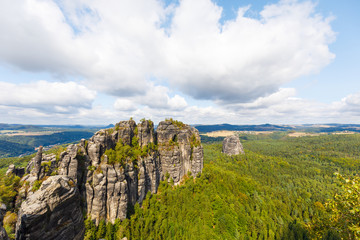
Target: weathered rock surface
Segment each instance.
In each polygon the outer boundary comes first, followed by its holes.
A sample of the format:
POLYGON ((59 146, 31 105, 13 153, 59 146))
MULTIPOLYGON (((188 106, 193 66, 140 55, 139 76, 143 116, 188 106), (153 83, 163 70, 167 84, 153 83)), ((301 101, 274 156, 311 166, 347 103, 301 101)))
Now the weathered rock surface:
POLYGON ((15 175, 20 177, 21 178, 25 173, 25 169, 23 168, 18 168, 14 166, 16 165, 12 164, 10 165, 9 166, 7 172, 6 170, 6 175, 14 174, 15 175))
POLYGON ((167 172, 173 180, 175 184, 179 183, 181 179, 185 174, 190 173, 195 176, 202 171, 203 165, 203 150, 200 141, 198 130, 188 125, 178 126, 170 121, 163 121, 159 123, 157 130, 157 141, 159 145, 159 150, 161 166, 161 180, 167 172))
POLYGON ((16 240, 34 239, 41 240, 56 239, 60 240, 65 239, 71 239, 78 240, 82 239, 85 231, 82 212, 80 206, 80 195, 78 190, 72 179, 70 177, 62 175, 53 176, 44 181, 39 190, 27 198, 22 204, 18 216, 18 220, 16 230, 16 240))
POLYGON ((142 121, 142 122, 138 124, 137 129, 138 127, 138 133, 139 143, 140 147, 141 147, 145 146, 150 143, 155 143, 156 139, 155 138, 155 134, 153 126, 153 123, 150 121, 142 121))
POLYGON ((116 219, 125 219, 128 211, 129 206, 142 202, 148 192, 156 193, 160 182, 168 175, 168 181, 172 180, 178 185, 185 174, 196 176, 203 170, 203 152, 198 131, 193 127, 173 121, 166 121, 160 122, 156 133, 152 121, 142 121, 137 126, 134 120, 118 122, 113 128, 98 131, 88 140, 83 140, 78 144, 69 145, 66 150, 57 157, 53 155, 43 155, 41 147, 38 153, 29 164, 27 168, 28 175, 22 179, 28 183, 19 192, 24 201, 21 206, 17 229, 17 239, 46 239, 41 237, 47 237, 47 239, 60 239, 55 236, 61 236, 65 239, 77 239, 80 235, 69 236, 74 233, 71 223, 79 229, 83 229, 79 219, 78 210, 82 209, 97 224, 102 220, 114 223, 116 219), (111 149, 115 150, 117 146, 127 150, 136 149, 136 155, 116 155, 116 160, 109 161, 109 157, 104 152, 111 149), (31 189, 34 183, 40 181, 48 177, 42 184, 41 189, 33 193, 31 189), (54 227, 61 226, 58 230, 50 230, 50 220, 54 227), (65 182, 74 182, 74 188, 65 182), (51 236, 42 233, 48 230, 51 236), (60 175, 52 177, 48 176, 56 174, 60 175))
POLYGON ((3 226, 3 219, 6 212, 6 208, 5 204, 0 204, 0 240, 7 240, 9 239, 7 234, 3 226))
POLYGON ((117 218, 121 219, 125 219, 127 214, 128 204, 133 205, 137 202, 141 203, 148 191, 156 193, 160 180, 161 173, 159 155, 157 151, 152 151, 144 157, 139 157, 136 162, 132 162, 128 159, 124 159, 129 163, 123 165, 119 163, 111 164, 107 164, 108 158, 104 153, 108 149, 114 149, 116 144, 120 142, 125 145, 133 146, 133 137, 137 138, 137 142, 140 148, 145 148, 148 144, 156 142, 152 121, 143 121, 137 125, 133 120, 117 123, 113 129, 99 131, 88 141, 87 148, 89 159, 88 166, 91 170, 87 172, 85 188, 86 192, 86 198, 87 214, 97 223, 101 220, 105 220, 114 223, 117 218))
POLYGON ((40 146, 38 151, 35 157, 31 160, 33 163, 33 167, 30 172, 30 174, 34 176, 38 179, 39 179, 40 172, 41 170, 42 154, 43 147, 41 146, 40 146))
POLYGON ((244 154, 243 146, 242 145, 238 136, 234 135, 230 136, 229 136, 224 139, 223 142, 222 152, 226 154, 232 156, 230 155, 244 154))

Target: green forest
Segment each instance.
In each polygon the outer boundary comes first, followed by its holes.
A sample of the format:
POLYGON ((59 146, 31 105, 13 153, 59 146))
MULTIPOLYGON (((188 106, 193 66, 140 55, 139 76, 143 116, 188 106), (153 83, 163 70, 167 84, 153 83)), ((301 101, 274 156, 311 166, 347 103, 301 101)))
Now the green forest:
MULTIPOLYGON (((318 239, 357 239, 359 235, 356 229, 351 229, 349 218, 345 222, 337 221, 336 210, 341 208, 337 205, 337 201, 350 202, 343 197, 344 188, 349 187, 344 178, 339 176, 355 177, 360 167, 360 135, 328 135, 313 137, 291 138, 280 132, 269 135, 241 135, 246 154, 229 157, 221 153, 222 146, 221 142, 204 143, 205 167, 200 177, 187 176, 181 186, 174 186, 166 181, 162 182, 157 194, 148 194, 142 205, 135 205, 127 220, 113 224, 101 222, 97 228, 90 220, 86 220, 87 231, 84 239, 97 239, 102 238, 110 240, 125 237, 129 239, 318 239)), ((359 195, 350 194, 359 208, 359 195)), ((358 226, 360 216, 352 221, 358 226)))
MULTIPOLYGON (((310 137, 291 138, 280 132, 265 135, 240 135, 245 151, 245 155, 228 156, 221 153, 222 144, 220 139, 204 139, 204 168, 202 174, 198 176, 185 175, 181 185, 175 186, 166 180, 161 182, 157 194, 148 193, 142 205, 137 204, 131 207, 127 219, 113 224, 102 222, 97 227, 90 219, 85 219, 86 230, 85 239, 102 239, 112 240, 125 238, 130 239, 297 239, 360 239, 360 182, 357 174, 360 168, 360 135, 326 135, 310 137)), ((4 202, 11 192, 19 184, 17 179, 1 177, 0 188, 0 200, 4 202)), ((8 163, 15 161, 19 166, 27 160, 7 159, 7 164, 0 166, 4 169, 8 163)), ((4 221, 5 228, 11 232, 12 224, 4 221)))

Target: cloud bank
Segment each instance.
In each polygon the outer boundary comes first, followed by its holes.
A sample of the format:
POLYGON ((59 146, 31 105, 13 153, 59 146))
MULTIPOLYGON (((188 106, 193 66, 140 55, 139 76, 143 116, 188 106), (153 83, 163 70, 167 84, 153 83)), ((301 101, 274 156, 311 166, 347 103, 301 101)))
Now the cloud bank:
POLYGON ((39 109, 46 109, 46 111, 67 112, 71 109, 76 108, 91 108, 92 103, 96 96, 95 91, 90 90, 84 86, 73 82, 68 82, 64 83, 60 82, 55 82, 39 81, 37 82, 22 84, 14 84, 6 82, 0 82, 0 101, 1 105, 32 108, 39 109))
POLYGON ((220 24, 223 9, 210 0, 182 0, 176 5, 167 5, 161 0, 108 1, 104 2, 85 0, 15 0, 10 4, 5 1, 0 2, 0 31, 5 33, 0 35, 0 64, 13 66, 23 71, 52 73, 54 77, 45 81, 17 84, 0 81, 1 89, 0 106, 14 109, 27 108, 48 116, 51 112, 73 114, 80 119, 103 111, 109 118, 142 114, 157 117, 169 115, 194 118, 193 122, 208 120, 211 115, 214 121, 247 118, 246 114, 257 116, 278 116, 295 111, 293 105, 307 107, 312 105, 295 98, 295 90, 282 88, 284 84, 302 76, 317 73, 334 59, 335 55, 329 51, 328 45, 336 39, 330 24, 331 19, 323 16, 315 11, 315 4, 311 1, 282 0, 275 4, 265 6, 257 18, 248 17, 247 12, 251 6, 239 8, 235 19, 229 19, 220 24), (106 113, 93 104, 97 92, 115 96, 113 107, 115 114, 106 113), (75 82, 60 82, 65 78, 82 79, 75 82), (208 106, 197 106, 197 101, 209 101, 208 106), (184 99, 192 99, 191 103, 184 99))

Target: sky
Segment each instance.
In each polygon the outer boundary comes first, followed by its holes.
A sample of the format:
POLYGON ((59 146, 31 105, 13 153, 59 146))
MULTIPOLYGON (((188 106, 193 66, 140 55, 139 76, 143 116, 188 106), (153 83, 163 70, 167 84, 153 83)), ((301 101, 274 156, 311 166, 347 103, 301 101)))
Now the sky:
POLYGON ((360 0, 267 0, 107 0, 0 0, 0 122, 26 124, 64 124, 105 125, 133 118, 138 121, 143 118, 152 119, 155 123, 170 117, 191 124, 251 124, 360 123, 360 0))

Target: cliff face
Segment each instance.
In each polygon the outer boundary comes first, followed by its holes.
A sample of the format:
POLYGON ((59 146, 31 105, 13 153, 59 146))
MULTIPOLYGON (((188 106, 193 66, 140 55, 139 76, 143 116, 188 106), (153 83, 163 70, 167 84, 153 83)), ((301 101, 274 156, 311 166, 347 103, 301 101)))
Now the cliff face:
POLYGON ((197 130, 188 126, 179 124, 181 126, 178 126, 169 121, 165 122, 160 122, 157 131, 157 135, 161 166, 161 173, 164 174, 169 173, 175 184, 179 183, 181 179, 185 174, 190 173, 194 176, 201 172, 203 165, 203 150, 200 141, 200 137, 197 130))
POLYGON ((74 184, 72 179, 67 176, 60 175, 50 177, 42 183, 40 189, 30 196, 22 203, 21 208, 18 214, 18 219, 16 233, 16 240, 35 239, 56 239, 60 240, 65 239, 71 239, 78 240, 82 239, 85 232, 82 212, 80 206, 80 195, 78 190, 74 184))
MULTIPOLYGON (((128 207, 139 201, 140 205, 148 192, 156 193, 160 182, 168 176, 168 181, 173 180, 174 184, 179 184, 184 174, 198 175, 203 169, 203 152, 198 131, 194 128, 176 121, 166 121, 160 122, 155 133, 152 121, 143 121, 137 125, 133 120, 117 123, 114 128, 99 131, 87 141, 83 139, 79 144, 67 146, 66 151, 62 152, 58 158, 54 155, 43 155, 40 149, 27 168, 28 174, 22 179, 28 182, 28 186, 20 191, 20 196, 24 201, 21 206, 22 213, 38 200, 33 196, 39 193, 32 191, 34 184, 39 184, 44 177, 57 174, 71 179, 76 187, 79 197, 80 208, 84 210, 88 216, 97 223, 101 220, 105 220, 114 223, 117 218, 122 219, 126 218, 128 207)), ((24 235, 26 231, 21 229, 33 229, 28 227, 21 228, 33 224, 26 222, 21 225, 20 215, 17 235, 24 235)), ((48 191, 45 188, 43 194, 48 191)))

